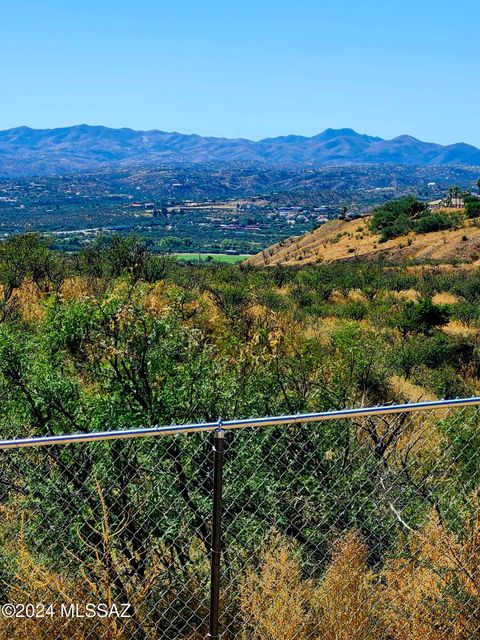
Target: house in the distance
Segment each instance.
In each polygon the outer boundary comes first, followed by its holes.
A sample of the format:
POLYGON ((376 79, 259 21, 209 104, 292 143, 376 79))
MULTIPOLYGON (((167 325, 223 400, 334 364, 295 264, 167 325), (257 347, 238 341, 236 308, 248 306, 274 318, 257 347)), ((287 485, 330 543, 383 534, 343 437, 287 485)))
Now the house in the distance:
POLYGON ((427 204, 431 210, 435 210, 447 208, 452 209, 465 209, 465 199, 467 196, 475 198, 476 196, 472 194, 453 194, 453 196, 450 192, 447 196, 441 199, 432 201, 427 204))

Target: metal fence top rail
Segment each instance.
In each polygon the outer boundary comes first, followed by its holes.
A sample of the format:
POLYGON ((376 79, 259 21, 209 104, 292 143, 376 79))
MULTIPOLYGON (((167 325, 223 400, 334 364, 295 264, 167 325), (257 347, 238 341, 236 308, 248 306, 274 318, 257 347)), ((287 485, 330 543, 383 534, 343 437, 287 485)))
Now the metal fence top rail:
POLYGON ((317 422, 351 418, 439 409, 480 405, 480 397, 471 397, 456 399, 431 401, 405 404, 358 408, 324 412, 232 420, 180 425, 160 426, 122 430, 87 433, 79 433, 6 440, 0 440, 0 450, 7 449, 110 440, 126 439, 208 431, 234 429, 238 428, 275 426, 298 423, 317 422))

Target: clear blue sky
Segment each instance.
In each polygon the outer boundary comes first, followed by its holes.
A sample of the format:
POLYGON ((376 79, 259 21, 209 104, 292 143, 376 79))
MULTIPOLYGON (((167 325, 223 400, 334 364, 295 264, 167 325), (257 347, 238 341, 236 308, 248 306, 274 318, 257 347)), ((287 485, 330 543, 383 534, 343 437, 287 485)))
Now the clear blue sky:
POLYGON ((446 143, 464 141, 480 146, 479 108, 480 104, 480 2, 476 0, 312 0, 151 0, 2 0, 0 7, 0 130, 24 124, 34 127, 55 127, 82 123, 199 133, 206 135, 258 138, 290 133, 312 135, 330 127, 348 127, 389 138, 406 132, 425 140, 446 143))

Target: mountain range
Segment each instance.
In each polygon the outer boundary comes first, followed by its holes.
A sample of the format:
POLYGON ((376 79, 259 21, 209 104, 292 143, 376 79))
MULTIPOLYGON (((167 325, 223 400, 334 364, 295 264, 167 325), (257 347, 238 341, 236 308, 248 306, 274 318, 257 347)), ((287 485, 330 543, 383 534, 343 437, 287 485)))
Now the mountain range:
POLYGON ((79 125, 65 128, 37 129, 21 127, 0 131, 0 175, 9 176, 62 174, 95 170, 99 168, 137 166, 179 162, 197 163, 202 162, 234 162, 326 165, 349 164, 465 165, 480 166, 480 149, 464 143, 443 146, 439 144, 423 142, 411 136, 404 135, 388 140, 358 133, 351 129, 330 129, 311 137, 292 135, 263 139, 258 141, 201 136, 194 134, 169 133, 158 130, 138 131, 127 128, 115 129, 101 126, 79 125))

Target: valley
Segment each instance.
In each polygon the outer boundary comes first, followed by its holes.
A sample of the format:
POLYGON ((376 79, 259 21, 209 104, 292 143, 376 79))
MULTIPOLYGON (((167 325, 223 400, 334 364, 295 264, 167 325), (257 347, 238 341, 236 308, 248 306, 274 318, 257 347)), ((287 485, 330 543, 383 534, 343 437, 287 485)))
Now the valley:
POLYGON ((473 167, 361 165, 315 167, 289 165, 229 164, 166 164, 152 168, 114 170, 110 168, 90 173, 28 177, 0 178, 0 236, 7 237, 12 234, 33 231, 50 235, 56 248, 74 252, 102 235, 139 235, 148 239, 157 251, 256 254, 274 243, 303 234, 337 217, 344 206, 351 214, 363 214, 375 206, 389 200, 412 194, 426 201, 442 197, 453 183, 464 189, 474 189, 480 170, 473 167))

